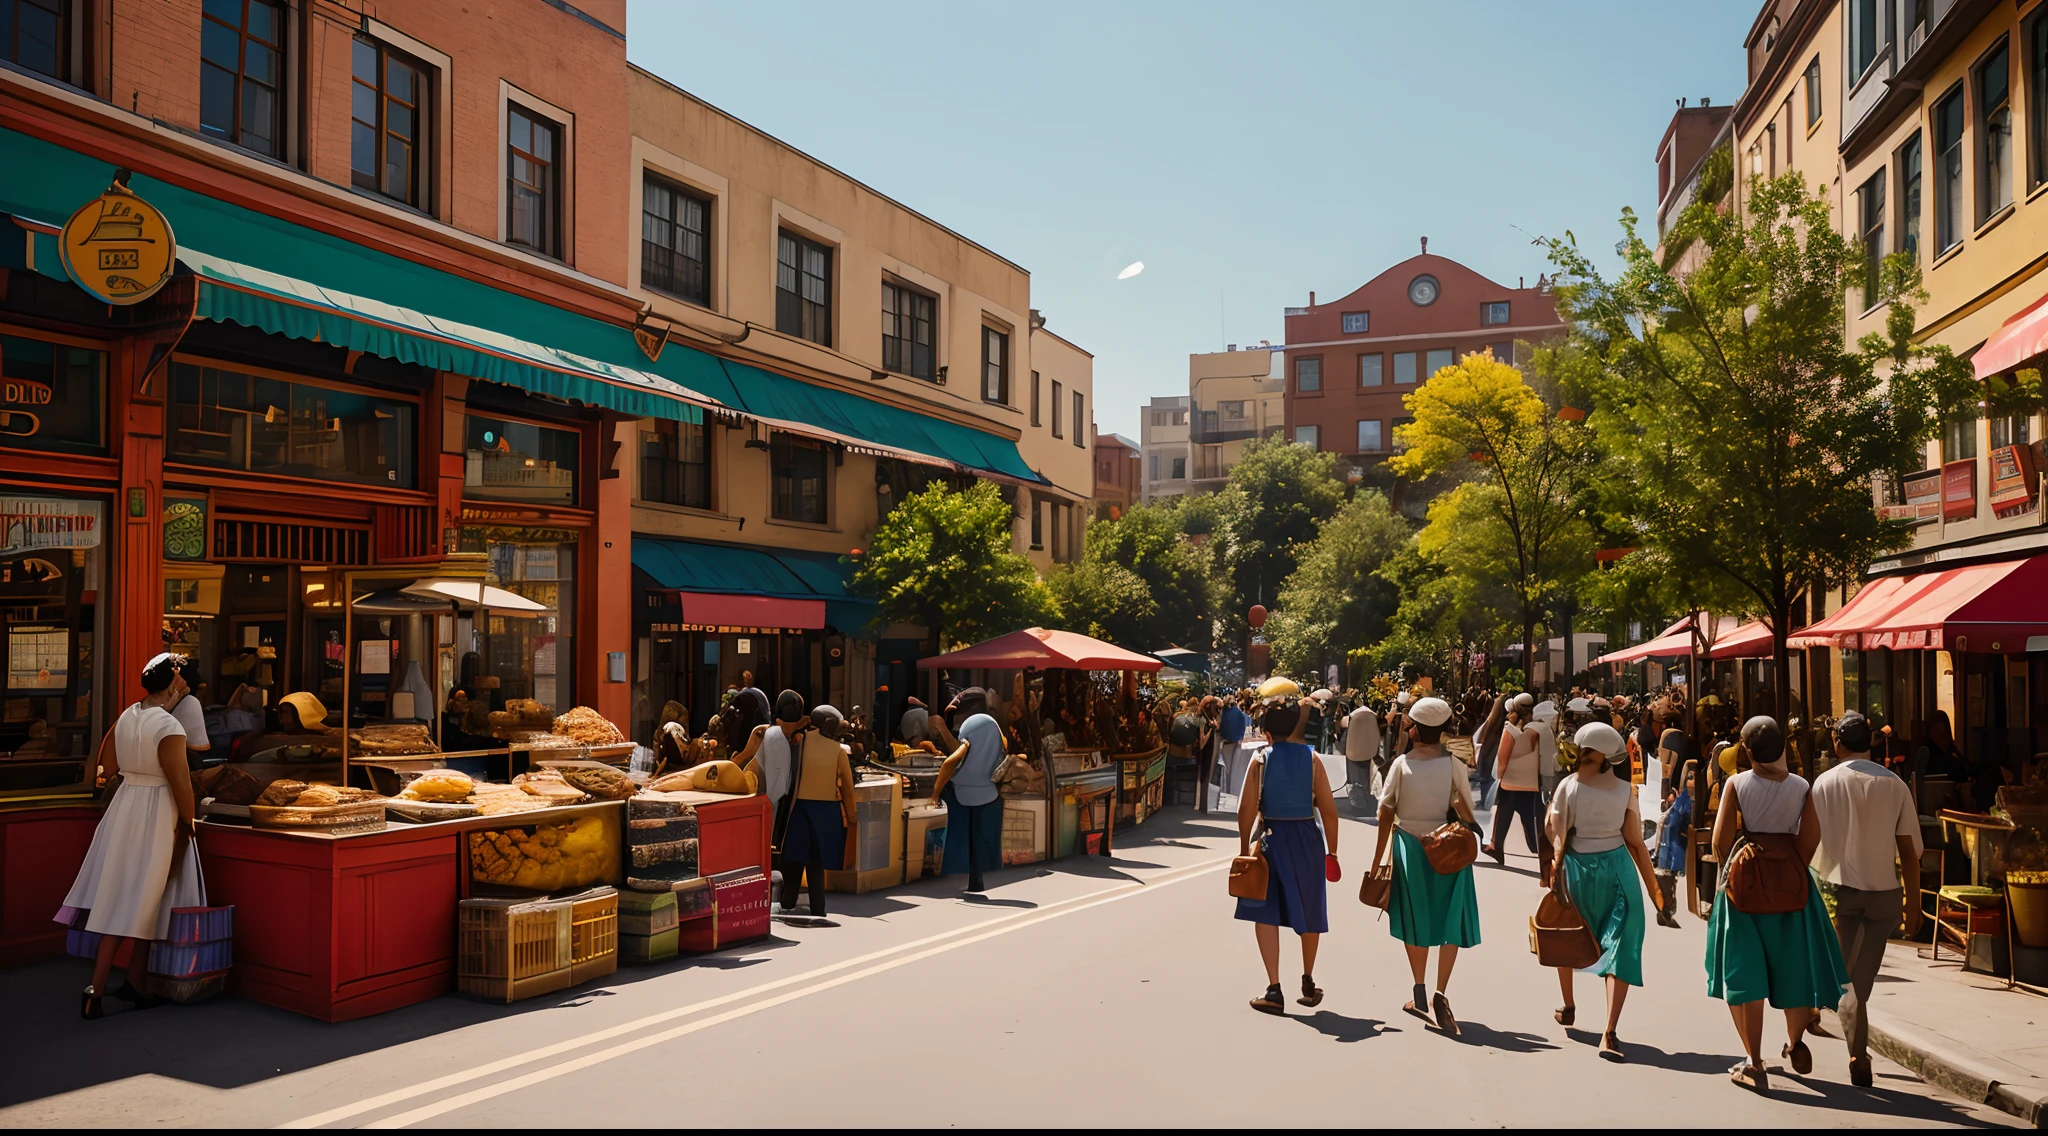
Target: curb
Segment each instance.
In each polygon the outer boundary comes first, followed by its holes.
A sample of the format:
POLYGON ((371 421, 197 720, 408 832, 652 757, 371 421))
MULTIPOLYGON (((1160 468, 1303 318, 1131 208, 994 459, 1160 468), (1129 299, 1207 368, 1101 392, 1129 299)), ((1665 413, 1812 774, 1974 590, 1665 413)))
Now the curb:
POLYGON ((1898 1026, 1881 1026, 1873 1022, 1868 1028, 1871 1048, 1914 1074, 1918 1078, 1973 1103, 1984 1103, 2017 1117, 2036 1128, 2048 1128, 2048 1082, 2033 1080, 2027 1083, 2001 1082, 1998 1071, 1955 1051, 1953 1047, 1898 1026))

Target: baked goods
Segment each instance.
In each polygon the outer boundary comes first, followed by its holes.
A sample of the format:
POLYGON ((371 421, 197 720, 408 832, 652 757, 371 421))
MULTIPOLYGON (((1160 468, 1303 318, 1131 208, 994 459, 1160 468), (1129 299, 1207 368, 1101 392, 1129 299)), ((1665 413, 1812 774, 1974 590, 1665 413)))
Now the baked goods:
POLYGON ((546 800, 552 804, 578 803, 586 796, 583 790, 569 784, 558 771, 549 769, 529 772, 516 777, 513 783, 525 793, 546 800))
POLYGON ((622 800, 633 797, 638 791, 638 787, 624 771, 610 767, 578 766, 562 766, 555 769, 568 784, 601 799, 622 800))
POLYGON ((280 807, 294 804, 298 798, 309 786, 305 782, 287 779, 281 779, 273 782, 265 788, 254 803, 260 805, 272 807, 280 807))
POLYGON ((469 775, 453 769, 439 769, 428 771, 405 787, 400 796, 406 799, 453 803, 466 801, 476 789, 476 784, 469 775))
POLYGON ((579 706, 554 719, 552 729, 555 734, 570 738, 581 745, 610 745, 626 742, 627 738, 613 723, 591 708, 579 706))
POLYGON ((195 799, 209 797, 221 804, 244 806, 256 803, 264 788, 251 774, 235 765, 220 765, 202 769, 194 774, 195 799))
POLYGON ((426 726, 417 724, 367 726, 350 732, 351 749, 357 757, 381 756, 388 757, 439 753, 439 749, 433 740, 426 726))
POLYGON ((332 807, 340 802, 340 797, 334 786, 321 784, 312 784, 305 787, 290 804, 305 808, 315 808, 332 807))
POLYGON ((606 826, 600 817, 582 817, 572 821, 469 833, 468 844, 472 878, 481 882, 541 890, 554 890, 600 882, 611 868, 613 849, 608 845, 606 826))
POLYGON ((561 750, 576 750, 582 748, 581 744, 570 738, 545 731, 535 730, 517 730, 509 732, 506 739, 510 748, 532 750, 552 749, 561 750))
POLYGON ((528 698, 507 699, 504 710, 489 712, 488 717, 489 726, 498 730, 520 729, 543 730, 548 728, 553 718, 552 711, 535 700, 528 698))
POLYGON ((657 791, 694 790, 750 795, 758 791, 757 778, 753 772, 741 769, 735 762, 721 760, 710 762, 658 778, 649 787, 657 791))

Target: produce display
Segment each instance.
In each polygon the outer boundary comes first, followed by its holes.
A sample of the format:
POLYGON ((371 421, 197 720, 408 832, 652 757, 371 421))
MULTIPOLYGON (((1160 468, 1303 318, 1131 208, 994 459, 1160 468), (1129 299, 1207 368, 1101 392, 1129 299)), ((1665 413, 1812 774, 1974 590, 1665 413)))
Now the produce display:
POLYGON ((620 744, 629 740, 613 723, 589 707, 579 706, 552 720, 552 730, 554 734, 568 738, 578 744, 595 746, 620 744))
POLYGON ((504 710, 488 712, 487 719, 489 726, 497 730, 523 729, 534 730, 546 730, 553 722, 553 712, 534 699, 508 699, 504 710))
POLYGON ((603 816, 588 816, 560 822, 548 822, 468 833, 468 847, 472 879, 484 883, 548 891, 605 883, 615 861, 616 834, 603 816))

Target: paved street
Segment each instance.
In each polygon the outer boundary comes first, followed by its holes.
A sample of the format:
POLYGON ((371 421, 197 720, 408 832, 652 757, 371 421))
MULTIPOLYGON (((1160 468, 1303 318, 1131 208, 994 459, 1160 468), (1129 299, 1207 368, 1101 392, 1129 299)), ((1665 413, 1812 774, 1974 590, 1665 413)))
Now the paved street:
MULTIPOLYGON (((2007 1125, 2013 1118, 1945 1096, 1880 1058, 1874 1091, 1849 1087, 1840 1042, 1817 1041, 1815 1076, 1778 1076, 1764 1099, 1726 1083, 1736 1049, 1724 1010, 1702 991, 1703 924, 1649 931, 1646 978, 1622 1024, 1633 1062, 1616 1068, 1594 1058, 1595 1033, 1554 1026, 1555 984, 1525 950, 1524 921, 1534 899, 1533 857, 1478 871, 1486 943, 1461 959, 1451 991, 1466 1034, 1456 1041, 1399 1012, 1408 983, 1397 944, 1351 895, 1375 830, 1347 816, 1341 841, 1348 879, 1333 890, 1332 927, 1318 971, 1329 996, 1319 1009, 1269 1019, 1245 1007, 1262 983, 1250 929, 1231 920, 1221 872, 1234 843, 1228 822, 1175 809, 1143 827, 1112 862, 1077 860, 1001 873, 987 901, 969 904, 935 882, 866 897, 837 897, 833 927, 778 926, 774 939, 685 964, 627 970, 603 982, 504 1008, 453 997, 334 1027, 235 999, 82 1023, 73 1008, 84 967, 69 959, 0 975, 16 1028, 0 1085, 0 1125, 531 1126, 656 1125, 1629 1125, 2007 1125)), ((1582 980, 1582 1021, 1598 1015, 1592 983, 1582 980)))

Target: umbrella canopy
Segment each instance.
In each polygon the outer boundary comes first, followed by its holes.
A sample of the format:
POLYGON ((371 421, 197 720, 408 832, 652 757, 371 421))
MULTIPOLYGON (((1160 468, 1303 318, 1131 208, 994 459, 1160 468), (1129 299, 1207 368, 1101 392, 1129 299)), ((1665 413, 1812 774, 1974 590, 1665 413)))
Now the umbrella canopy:
POLYGON ((951 652, 918 661, 919 668, 1015 668, 1159 671, 1164 664, 1156 657, 1132 652, 1078 633, 1031 627, 951 652))
POLYGON ((508 590, 483 583, 481 579, 428 578, 416 581, 399 590, 409 594, 436 599, 444 603, 452 600, 460 605, 481 607, 503 612, 541 612, 547 610, 546 606, 508 590))
POLYGON ((397 588, 386 588, 355 599, 352 607, 358 614, 401 615, 440 613, 447 614, 450 610, 450 601, 445 597, 440 598, 412 593, 397 588))
POLYGON ((1181 671, 1206 673, 1209 668, 1208 658, 1205 654, 1176 646, 1152 652, 1153 656, 1169 666, 1181 671))

